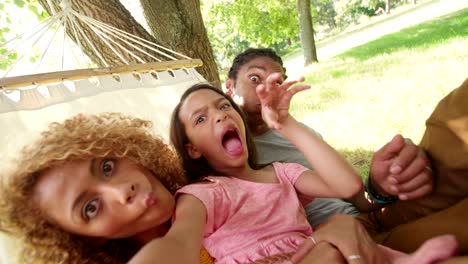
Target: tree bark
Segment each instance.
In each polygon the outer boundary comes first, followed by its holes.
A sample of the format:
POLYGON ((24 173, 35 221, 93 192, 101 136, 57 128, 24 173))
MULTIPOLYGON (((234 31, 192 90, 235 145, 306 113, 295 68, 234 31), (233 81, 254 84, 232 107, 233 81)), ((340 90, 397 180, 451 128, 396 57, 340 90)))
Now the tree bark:
POLYGON ((308 65, 318 61, 315 42, 314 35, 314 31, 312 22, 312 18, 310 8, 310 0, 297 0, 297 7, 299 16, 300 34, 301 43, 303 50, 304 55, 305 65, 308 65))
MULTIPOLYGON (((177 0, 157 1, 152 2, 160 2, 156 8, 172 5, 175 8, 167 9, 159 9, 145 10, 145 13, 150 12, 160 15, 163 14, 164 18, 150 18, 156 21, 148 21, 148 24, 159 27, 161 31, 167 32, 164 34, 156 34, 156 38, 152 35, 132 17, 129 11, 121 4, 119 0, 88 0, 84 1, 80 0, 70 0, 73 9, 87 16, 151 42, 158 44, 187 56, 200 59, 207 65, 214 65, 214 69, 204 66, 202 70, 198 69, 199 71, 207 80, 220 87, 220 83, 218 73, 201 15, 200 5, 199 1, 190 0, 182 1, 182 4, 177 4, 177 0), (189 16, 190 20, 183 17, 173 22, 172 19, 179 17, 187 13, 192 14, 188 11, 197 14, 189 16), (194 50, 200 50, 205 47, 205 52, 194 53, 194 50), (175 31, 179 36, 169 37, 175 31), (184 37, 179 34, 188 34, 189 31, 191 35, 184 37), (168 14, 165 12, 173 12, 168 14), (201 32, 196 30, 204 30, 201 32)), ((125 64, 91 29, 82 22, 78 22, 83 29, 83 34, 78 35, 84 53, 100 66, 117 66, 125 64), (103 55, 107 65, 98 57, 92 46, 85 40, 85 36, 89 38, 99 53, 103 55)), ((147 62, 156 61, 149 56, 145 55, 124 43, 120 43, 147 62)), ((129 63, 139 63, 139 61, 127 53, 122 52, 122 54, 129 63)), ((53 13, 48 4, 48 0, 39 0, 39 3, 46 9, 49 14, 53 13)), ((75 34, 70 25, 67 25, 67 35, 76 42, 75 34)), ((150 50, 146 49, 144 50, 160 60, 166 60, 168 59, 150 50)), ((60 11, 59 1, 49 1, 54 3, 54 10, 60 11)), ((142 8, 152 8, 148 4, 142 8)))
POLYGON ((385 12, 386 14, 390 14, 390 12, 391 0, 386 0, 386 5, 385 12))
MULTIPOLYGON (((108 0, 104 1, 98 0, 88 0, 84 1, 78 0, 71 0, 72 8, 82 14, 142 38, 155 43, 159 44, 154 37, 150 34, 134 19, 126 8, 117 0, 108 0)), ((81 48, 86 55, 94 62, 101 67, 108 66, 117 66, 125 64, 102 40, 99 36, 97 36, 84 22, 76 21, 81 26, 82 32, 78 31, 78 37, 81 48), (97 53, 87 40, 86 42, 85 35, 96 48, 97 53), (106 62, 105 64, 96 54, 100 53, 106 62)), ((133 48, 122 42, 119 43, 130 50, 137 53, 141 57, 148 62, 155 61, 150 57, 139 53, 133 48)), ((70 38, 77 43, 76 37, 71 25, 67 22, 67 33, 70 38)), ((122 52, 122 55, 128 63, 139 63, 136 59, 125 52, 122 52)), ((47 0, 39 0, 39 2, 46 10, 50 14, 54 13, 49 5, 47 0)), ((62 9, 56 1, 50 1, 54 6, 56 13, 62 9)), ((145 50, 151 54, 155 52, 145 50)), ((156 54, 152 55, 156 57, 161 57, 156 54)))
POLYGON ((220 88, 221 86, 217 67, 214 57, 212 48, 204 25, 200 7, 200 0, 140 0, 146 20, 153 34, 164 46, 193 58, 201 58, 205 64, 197 70, 213 85, 220 88))

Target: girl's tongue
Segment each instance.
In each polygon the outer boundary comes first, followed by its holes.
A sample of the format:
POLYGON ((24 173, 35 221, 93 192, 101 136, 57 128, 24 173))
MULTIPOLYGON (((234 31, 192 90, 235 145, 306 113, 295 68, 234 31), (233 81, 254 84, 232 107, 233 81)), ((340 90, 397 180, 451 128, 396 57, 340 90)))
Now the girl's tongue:
POLYGON ((233 135, 232 133, 229 133, 224 137, 223 142, 223 146, 227 153, 228 153, 231 155, 239 155, 243 153, 243 146, 241 141, 238 137, 237 135, 233 135))

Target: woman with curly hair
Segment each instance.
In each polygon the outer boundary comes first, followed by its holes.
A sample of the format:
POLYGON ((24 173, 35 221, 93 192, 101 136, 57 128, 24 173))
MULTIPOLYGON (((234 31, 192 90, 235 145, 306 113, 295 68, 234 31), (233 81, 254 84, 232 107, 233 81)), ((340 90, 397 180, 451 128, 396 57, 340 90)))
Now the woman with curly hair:
POLYGON ((24 149, 15 169, 9 174, 1 176, 5 181, 2 191, 0 230, 21 238, 23 246, 19 263, 122 263, 128 261, 143 244, 155 236, 162 236, 169 227, 175 204, 173 192, 186 182, 178 159, 174 153, 162 139, 151 132, 151 122, 114 113, 108 113, 94 116, 78 115, 61 123, 52 123, 38 141, 24 149), (113 191, 111 187, 117 187, 120 192, 113 191), (131 203, 135 206, 123 206, 131 203), (105 237, 113 239, 101 239, 105 237))

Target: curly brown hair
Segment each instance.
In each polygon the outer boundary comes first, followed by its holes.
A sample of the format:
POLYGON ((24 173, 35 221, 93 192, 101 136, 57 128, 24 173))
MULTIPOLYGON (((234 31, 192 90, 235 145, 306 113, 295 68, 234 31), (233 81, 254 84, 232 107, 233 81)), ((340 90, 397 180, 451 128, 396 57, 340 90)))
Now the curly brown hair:
POLYGON ((0 207, 0 231, 6 232, 22 239, 22 251, 20 255, 20 263, 124 263, 134 254, 140 245, 128 239, 111 240, 100 246, 91 246, 88 239, 64 231, 59 227, 48 221, 32 199, 39 175, 46 169, 62 164, 68 161, 85 159, 93 157, 98 158, 104 157, 127 158, 149 169, 172 194, 186 182, 181 163, 171 148, 159 137, 153 134, 151 130, 152 122, 115 113, 106 113, 97 115, 88 115, 80 114, 61 123, 52 123, 46 131, 42 132, 40 139, 33 144, 24 148, 15 168, 2 178, 7 180, 2 183, 0 207))

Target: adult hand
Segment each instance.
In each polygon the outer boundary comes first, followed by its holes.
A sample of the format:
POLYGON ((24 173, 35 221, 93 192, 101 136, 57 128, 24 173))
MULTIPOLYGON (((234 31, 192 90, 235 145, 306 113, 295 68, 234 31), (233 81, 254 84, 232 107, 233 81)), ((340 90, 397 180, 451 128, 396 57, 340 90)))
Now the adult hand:
POLYGON ((375 152, 372 158, 370 169, 370 176, 372 180, 373 188, 379 193, 383 195, 397 195, 402 200, 408 200, 418 198, 430 193, 433 189, 433 175, 429 165, 429 161, 424 151, 414 144, 409 140, 405 140, 401 135, 396 135, 391 141, 375 152))
POLYGON ((319 245, 323 241, 327 242, 337 248, 346 261, 353 264, 362 263, 386 264, 390 262, 382 251, 368 234, 363 226, 355 219, 351 216, 347 215, 335 215, 328 221, 317 229, 312 235, 315 244, 311 239, 307 239, 294 255, 293 255, 291 259, 293 263, 300 263, 301 260, 304 260, 311 249, 315 250, 315 247, 319 245))
POLYGON ((327 263, 342 264, 346 264, 347 262, 341 253, 334 246, 327 242, 321 241, 308 252, 304 252, 307 254, 298 262, 295 262, 294 258, 291 262, 301 264, 312 264, 316 263, 318 264, 327 263))
POLYGON ((257 86, 256 90, 262 109, 262 116, 265 122, 270 128, 279 129, 281 128, 281 124, 289 117, 289 108, 291 99, 296 93, 310 88, 310 86, 302 84, 290 87, 295 84, 304 81, 303 77, 298 79, 290 80, 288 79, 281 83, 282 77, 282 73, 276 72, 278 73, 273 73, 268 76, 265 82, 257 86))

